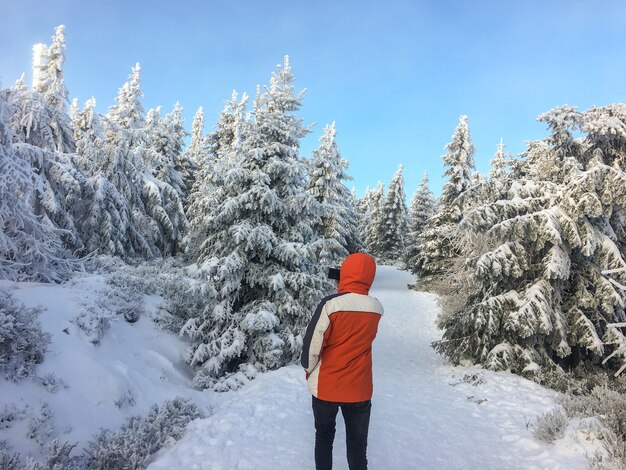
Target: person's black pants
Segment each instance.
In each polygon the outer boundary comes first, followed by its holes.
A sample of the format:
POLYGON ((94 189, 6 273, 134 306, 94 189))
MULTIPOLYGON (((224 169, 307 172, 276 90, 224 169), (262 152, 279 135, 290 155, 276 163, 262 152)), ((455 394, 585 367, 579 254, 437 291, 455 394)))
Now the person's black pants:
POLYGON ((371 407, 371 401, 352 403, 341 403, 325 401, 312 397, 312 405, 316 429, 315 440, 315 461, 317 470, 332 470, 332 452, 335 433, 336 418, 339 406, 341 407, 346 429, 346 436, 347 458, 350 470, 367 470, 366 450, 371 407))

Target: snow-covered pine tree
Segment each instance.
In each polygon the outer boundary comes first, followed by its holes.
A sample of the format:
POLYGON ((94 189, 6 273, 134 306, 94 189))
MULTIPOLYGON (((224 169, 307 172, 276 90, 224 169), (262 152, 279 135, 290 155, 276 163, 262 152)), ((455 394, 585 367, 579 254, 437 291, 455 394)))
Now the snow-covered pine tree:
POLYGON ((244 93, 240 101, 236 92, 233 93, 220 114, 216 130, 207 137, 203 137, 200 122, 194 119, 198 126, 193 131, 190 158, 196 161, 198 165, 197 175, 189 197, 186 213, 189 228, 185 241, 185 252, 188 258, 195 261, 199 259, 204 252, 208 256, 212 255, 209 248, 208 252, 203 246, 208 237, 209 219, 214 216, 214 212, 219 203, 223 202, 221 193, 224 182, 223 177, 230 168, 230 162, 236 159, 242 151, 242 145, 247 135, 250 124, 245 117, 248 100, 248 95, 244 93))
POLYGON ((184 126, 183 109, 181 105, 177 102, 171 112, 160 119, 159 112, 160 108, 155 109, 154 123, 149 123, 147 118, 147 127, 150 129, 149 136, 151 142, 150 149, 154 157, 149 159, 151 163, 150 167, 155 177, 175 188, 182 199, 185 196, 184 191, 184 183, 181 175, 177 168, 184 148, 184 139, 187 135, 184 126))
POLYGON ((372 198, 375 191, 368 186, 365 191, 363 197, 357 200, 355 206, 357 210, 359 223, 358 228, 362 239, 367 249, 367 230, 369 217, 372 209, 372 198))
POLYGON ((156 157, 150 147, 150 135, 147 131, 145 115, 141 101, 143 95, 140 85, 140 67, 137 63, 133 68, 128 82, 120 89, 114 106, 110 108, 105 124, 103 173, 126 199, 131 207, 133 236, 131 245, 136 254, 146 257, 162 254, 174 254, 184 234, 186 223, 181 200, 177 191, 172 185, 159 179, 155 174, 158 169, 149 167, 156 157))
POLYGON ((406 255, 405 252, 406 235, 408 219, 408 211, 406 205, 406 197, 404 189, 403 166, 400 164, 390 183, 386 198, 385 198, 382 206, 383 220, 380 226, 382 244, 381 249, 383 259, 392 262, 404 261, 406 255))
POLYGON ((324 132, 320 140, 321 144, 313 153, 310 165, 309 191, 321 205, 322 214, 320 223, 315 229, 322 239, 326 240, 323 244, 319 257, 322 264, 337 265, 350 253, 361 251, 363 247, 359 235, 357 218, 354 207, 351 202, 350 192, 342 181, 353 179, 347 174, 348 161, 342 158, 339 148, 335 141, 336 135, 335 122, 325 127, 324 132))
POLYGON ((61 112, 66 112, 69 101, 69 94, 64 82, 63 66, 65 61, 65 52, 66 48, 65 35, 65 25, 60 25, 55 28, 55 34, 52 38, 51 46, 37 45, 33 48, 33 66, 34 70, 33 89, 41 95, 51 108, 61 112))
POLYGON ((356 231, 355 240, 358 240, 358 242, 349 243, 348 251, 351 253, 363 251, 365 250, 365 243, 363 240, 363 234, 362 230, 363 222, 363 215, 359 207, 360 202, 357 197, 357 192, 354 186, 350 192, 349 202, 353 210, 356 231))
POLYGON ((416 259, 418 252, 419 241, 423 231, 428 221, 436 212, 436 203, 434 195, 429 186, 429 181, 427 173, 425 172, 420 186, 413 195, 409 215, 409 224, 407 238, 407 257, 406 259, 407 265, 411 270, 415 270, 416 259))
POLYGON ((383 205, 385 196, 384 193, 384 187, 382 183, 378 181, 376 189, 365 195, 364 198, 368 197, 367 205, 368 207, 365 218, 364 239, 368 251, 372 256, 379 257, 383 256, 383 242, 381 234, 381 229, 384 219, 383 205))
POLYGON ((456 245, 458 226, 463 214, 463 207, 459 200, 459 196, 472 187, 472 176, 474 168, 474 157, 475 148, 472 143, 468 125, 468 117, 463 115, 452 137, 451 142, 446 145, 446 154, 442 156, 444 164, 447 168, 444 174, 448 179, 443 187, 441 196, 439 200, 439 212, 430 219, 423 231, 418 244, 418 254, 415 265, 416 272, 421 276, 425 276, 444 273, 458 254, 458 249, 456 245))
POLYGON ((73 152, 70 123, 66 113, 69 100, 69 95, 64 82, 63 66, 65 62, 65 28, 62 24, 55 28, 55 34, 50 45, 39 44, 33 47, 33 93, 31 94, 29 103, 23 103, 21 117, 22 124, 35 131, 33 141, 24 140, 37 146, 51 150, 69 153, 73 152), (48 134, 48 145, 43 145, 35 139, 39 133, 48 134), (43 106, 37 102, 39 97, 47 106, 43 106), (38 123, 42 128, 37 132, 38 123), (43 107, 47 111, 42 115, 43 107), (34 125, 30 124, 34 121, 34 125))
POLYGON ((92 253, 122 256, 133 256, 135 252, 131 241, 136 234, 132 226, 131 210, 127 202, 117 189, 105 176, 102 170, 104 155, 104 129, 99 115, 95 112, 96 100, 92 98, 85 103, 85 107, 81 110, 76 99, 72 102, 71 113, 72 124, 76 146, 76 153, 73 157, 73 161, 77 168, 85 174, 86 179, 83 191, 84 196, 79 210, 77 227, 86 253, 92 253))
POLYGON ((180 173, 182 179, 183 203, 186 213, 189 207, 188 203, 193 187, 201 167, 208 153, 206 146, 206 140, 204 134, 204 115, 203 108, 199 107, 194 116, 192 124, 191 139, 190 145, 186 148, 181 156, 175 162, 177 171, 180 173))
POLYGON ((305 163, 299 152, 300 139, 307 131, 293 113, 300 107, 303 91, 295 94, 290 64, 285 57, 285 62, 272 77, 270 84, 255 102, 254 120, 243 143, 236 136, 232 145, 231 162, 224 174, 217 206, 208 219, 209 234, 198 263, 208 279, 204 286, 211 301, 201 316, 189 320, 181 332, 191 337, 192 347, 189 362, 198 368, 196 383, 202 386, 216 386, 222 389, 237 385, 236 376, 219 382, 219 377, 227 377, 238 371, 255 369, 273 369, 298 359, 301 349, 302 335, 315 304, 323 294, 326 281, 319 277, 314 254, 314 226, 321 214, 313 212, 320 206, 307 191, 305 163))
POLYGON ((64 247, 57 230, 41 222, 39 216, 32 211, 37 197, 36 187, 41 184, 41 180, 33 167, 30 153, 22 152, 19 145, 12 144, 14 137, 9 124, 10 115, 14 112, 7 100, 13 96, 10 90, 1 90, 0 95, 0 228, 0 278, 17 281, 32 280, 49 282, 64 280, 75 268, 76 264, 71 255, 64 247))
MULTIPOLYGON (((462 224, 464 229, 484 233, 492 239, 491 249, 471 260, 478 289, 463 307, 445 322, 443 339, 435 344, 437 350, 447 355, 455 364, 467 359, 493 369, 509 369, 515 372, 533 374, 556 366, 575 365, 580 361, 597 364, 603 357, 610 362, 621 356, 623 361, 626 293, 622 287, 626 280, 626 264, 619 234, 626 205, 626 175, 623 164, 626 147, 626 106, 612 105, 579 113, 571 107, 558 108, 539 117, 551 129, 551 136, 543 141, 531 143, 516 167, 516 174, 509 184, 499 186, 500 194, 490 203, 469 211, 462 224), (586 135, 584 141, 574 139, 573 132, 579 129, 586 135)), ((624 369, 617 363, 618 372, 624 369)))
POLYGON ((490 163, 491 167, 489 174, 490 179, 501 178, 505 177, 507 173, 510 169, 510 164, 512 159, 510 154, 504 151, 505 146, 504 146, 502 138, 497 146, 497 150, 492 159, 490 163))
POLYGON ((10 126, 12 130, 15 149, 32 166, 37 182, 34 186, 36 196, 31 200, 35 214, 41 217, 41 221, 52 228, 59 230, 64 243, 72 250, 80 250, 83 246, 77 234, 76 215, 83 197, 84 175, 74 166, 71 155, 75 148, 69 116, 63 112, 55 110, 36 92, 29 90, 20 78, 13 88, 4 90, 6 101, 11 103, 10 126), (57 148, 59 133, 59 129, 63 129, 62 135, 64 144, 57 148))

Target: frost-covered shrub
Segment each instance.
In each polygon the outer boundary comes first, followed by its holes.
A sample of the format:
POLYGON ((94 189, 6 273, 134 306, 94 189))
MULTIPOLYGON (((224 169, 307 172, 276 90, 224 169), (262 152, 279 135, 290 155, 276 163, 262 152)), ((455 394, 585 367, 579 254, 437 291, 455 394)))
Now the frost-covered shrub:
POLYGON ((536 419, 532 426, 532 431, 535 438, 543 442, 551 443, 563 437, 568 423, 568 418, 564 411, 560 409, 555 409, 542 415, 536 419))
POLYGON ((38 377, 39 381, 44 388, 48 391, 52 393, 56 393, 60 387, 67 388, 67 386, 64 381, 53 373, 49 373, 42 377, 38 377))
POLYGON ((0 469, 5 470, 21 470, 23 467, 20 456, 20 454, 14 452, 10 446, 7 441, 0 441, 0 469))
MULTIPOLYGON (((175 259, 170 259, 143 263, 137 266, 128 266, 110 276, 107 280, 107 284, 111 286, 113 295, 118 296, 124 296, 137 304, 142 301, 144 295, 160 295, 164 300, 155 310, 150 312, 150 318, 159 326, 164 329, 178 334, 185 321, 201 312, 207 300, 205 294, 198 289, 200 280, 192 274, 186 274, 184 269, 175 259)), ((131 311, 143 313, 143 308, 138 309, 134 307, 131 311)))
POLYGON ((108 330, 111 321, 115 316, 104 296, 100 295, 96 300, 83 303, 79 315, 72 320, 84 333, 92 344, 99 344, 106 331, 108 330))
POLYGON ((82 459, 78 456, 71 456, 70 454, 77 444, 71 444, 66 441, 61 441, 57 439, 48 442, 47 449, 46 463, 40 467, 43 470, 83 470, 82 459))
POLYGON ((44 446, 48 442, 49 442, 55 431, 54 420, 54 413, 47 402, 42 404, 39 414, 34 415, 29 419, 27 432, 26 436, 31 439, 37 442, 40 446, 44 446))
POLYGON ((230 373, 217 379, 206 373, 202 370, 195 375, 193 382, 194 386, 201 388, 211 388, 218 392, 224 392, 237 389, 253 380, 258 374, 259 370, 252 364, 241 364, 236 372, 230 373))
POLYGON ((621 438, 612 430, 603 425, 596 423, 589 431, 603 443, 603 451, 598 450, 589 457, 589 468, 593 470, 623 470, 626 466, 626 444, 623 438, 621 438))
POLYGON ((532 378, 542 385, 563 393, 576 396, 585 395, 589 395, 596 387, 605 388, 607 387, 622 393, 626 393, 626 377, 620 377, 614 378, 609 376, 604 368, 589 366, 579 366, 568 373, 558 368, 543 371, 532 378))
POLYGON ((109 328, 112 321, 121 316, 130 323, 136 322, 143 313, 143 294, 136 286, 136 279, 125 274, 125 269, 120 273, 114 272, 107 280, 107 287, 97 292, 97 296, 93 298, 87 298, 83 301, 81 311, 74 321, 87 336, 90 342, 94 344, 99 344, 104 335, 109 328))
POLYGON ((606 387, 595 387, 590 394, 579 396, 568 395, 562 398, 562 403, 569 416, 594 416, 599 418, 603 422, 619 436, 624 440, 626 437, 626 394, 606 387))
POLYGON ((7 441, 0 441, 0 469, 5 470, 83 470, 82 457, 70 455, 76 444, 71 444, 57 440, 53 440, 46 445, 45 454, 45 463, 37 461, 32 457, 23 458, 19 453, 14 453, 7 441))
POLYGON ((19 409, 13 405, 9 406, 5 405, 3 409, 0 410, 0 430, 11 428, 16 422, 23 420, 25 415, 24 411, 19 409))
POLYGON ((133 391, 128 388, 122 391, 122 392, 114 402, 115 406, 121 409, 134 406, 136 402, 133 391))
POLYGON ((84 463, 86 469, 95 470, 110 469, 121 470, 146 468, 152 455, 165 445, 181 438, 188 423, 195 419, 203 417, 202 412, 193 404, 179 397, 171 401, 167 401, 160 407, 153 405, 146 417, 132 416, 119 431, 115 432, 104 430, 89 443, 84 463))
POLYGON ((37 364, 42 363, 46 349, 50 341, 50 335, 42 331, 41 326, 37 320, 40 310, 27 308, 15 300, 9 290, 0 288, 0 374, 8 380, 17 381, 29 375, 37 364))

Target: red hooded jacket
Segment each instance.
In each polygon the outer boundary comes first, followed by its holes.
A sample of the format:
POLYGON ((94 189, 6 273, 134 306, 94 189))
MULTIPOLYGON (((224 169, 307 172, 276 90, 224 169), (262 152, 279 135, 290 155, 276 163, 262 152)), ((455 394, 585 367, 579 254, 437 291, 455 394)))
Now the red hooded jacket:
POLYGON ((341 266, 338 293, 325 298, 319 304, 308 326, 303 345, 302 364, 306 371, 309 389, 314 396, 321 400, 344 403, 365 401, 371 399, 373 390, 372 373, 372 344, 376 335, 379 321, 383 313, 383 308, 378 300, 368 295, 376 270, 375 260, 369 254, 357 253, 348 256, 341 266))

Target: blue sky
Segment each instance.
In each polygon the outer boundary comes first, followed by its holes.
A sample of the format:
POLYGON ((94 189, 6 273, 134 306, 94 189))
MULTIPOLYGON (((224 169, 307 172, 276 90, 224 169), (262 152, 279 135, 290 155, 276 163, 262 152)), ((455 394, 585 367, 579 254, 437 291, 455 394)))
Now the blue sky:
POLYGON ((443 169, 441 157, 461 114, 468 114, 478 169, 485 172, 501 137, 513 155, 523 151, 526 141, 546 136, 544 126, 535 120, 538 114, 565 103, 582 109, 626 100, 626 2, 609 0, 379 1, 192 1, 0 0, 0 81, 7 87, 24 72, 29 83, 32 44, 49 41, 57 24, 66 24, 67 52, 65 76, 70 95, 82 102, 95 95, 100 113, 105 113, 136 62, 142 63, 145 109, 161 104, 167 112, 177 100, 184 106, 188 129, 197 106, 203 106, 209 131, 233 89, 254 95, 255 85, 267 83, 276 65, 288 53, 299 87, 308 89, 299 115, 308 123, 318 123, 303 143, 303 155, 311 154, 325 124, 336 120, 339 146, 349 162, 359 196, 379 179, 387 184, 400 163, 404 165, 408 197, 416 189, 424 171, 428 171, 433 191, 440 193, 443 169))

